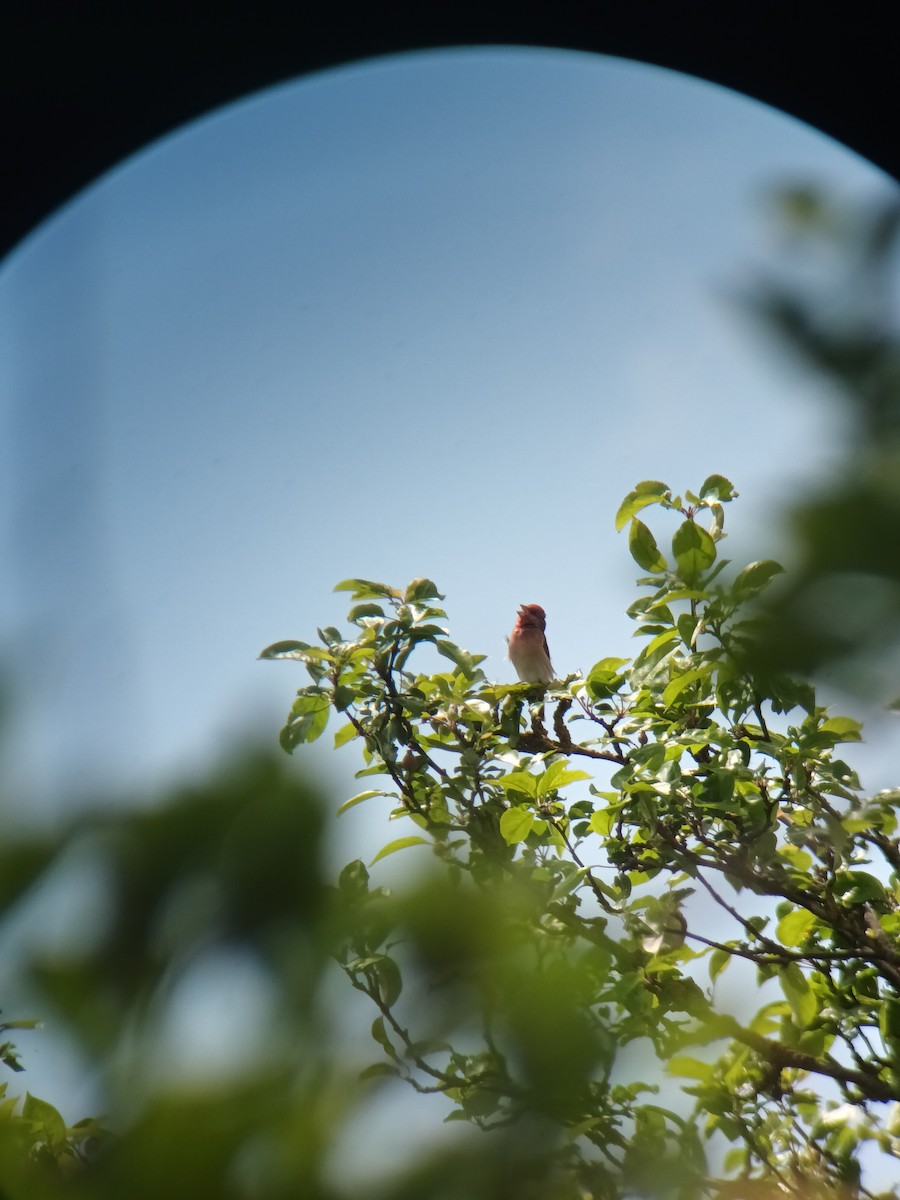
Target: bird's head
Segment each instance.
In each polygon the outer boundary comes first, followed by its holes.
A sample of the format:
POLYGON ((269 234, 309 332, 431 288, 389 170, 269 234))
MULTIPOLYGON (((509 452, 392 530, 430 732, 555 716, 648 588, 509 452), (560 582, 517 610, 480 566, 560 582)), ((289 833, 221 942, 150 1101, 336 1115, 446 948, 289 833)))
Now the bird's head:
POLYGON ((518 619, 520 626, 534 627, 544 630, 546 626, 546 615, 544 610, 539 604, 522 604, 518 611, 518 619))

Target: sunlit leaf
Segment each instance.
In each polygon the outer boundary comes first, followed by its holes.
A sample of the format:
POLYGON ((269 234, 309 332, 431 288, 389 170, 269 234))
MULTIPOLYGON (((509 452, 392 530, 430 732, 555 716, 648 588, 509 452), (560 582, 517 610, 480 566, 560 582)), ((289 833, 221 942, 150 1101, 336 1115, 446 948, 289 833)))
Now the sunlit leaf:
POLYGON ((542 796, 564 787, 573 782, 590 779, 591 775, 587 772, 579 769, 569 769, 568 760, 558 759, 547 768, 542 776, 538 776, 538 795, 542 796))
POLYGON ((710 672, 705 668, 696 668, 681 673, 673 678, 663 691, 663 703, 669 707, 680 694, 694 683, 709 678, 710 672))
POLYGON ((352 723, 347 723, 338 730, 334 736, 334 747, 337 749, 351 741, 358 735, 356 728, 352 723))
POLYGON ((416 835, 410 835, 393 841, 381 849, 370 862, 370 866, 390 855, 405 848, 417 845, 425 845, 429 844, 426 839, 416 835))
POLYGON ((500 819, 500 832, 506 842, 511 845, 524 841, 531 832, 535 821, 535 813, 522 805, 505 810, 500 819))
POLYGON ((311 646, 304 642, 287 640, 274 643, 265 648, 259 655, 259 659, 268 659, 272 660, 283 659, 288 659, 296 661, 304 661, 311 646))
POLYGON ((621 530, 636 513, 647 506, 657 503, 670 497, 670 489, 663 483, 659 481, 644 481, 636 486, 628 495, 618 509, 615 520, 615 527, 617 532, 621 530))
POLYGON ((624 674, 618 669, 627 664, 630 660, 622 658, 609 657, 600 660, 592 667, 585 681, 586 688, 593 698, 598 699, 611 695, 620 687, 625 678, 624 674))
POLYGON ((693 582, 711 567, 716 557, 715 542, 708 532, 692 520, 685 520, 672 537, 672 548, 681 577, 688 582, 693 582))
POLYGON ((282 747, 290 752, 299 744, 313 742, 321 736, 327 724, 330 708, 328 697, 324 694, 300 694, 293 704, 291 718, 280 734, 280 740, 282 747))
POLYGON ((355 600, 361 600, 383 598, 402 599, 402 592, 381 583, 359 579, 347 579, 335 585, 333 591, 338 592, 348 591, 352 593, 355 600))
POLYGON ((679 638, 679 632, 677 628, 668 628, 653 637, 649 643, 642 649, 641 654, 636 662, 645 660, 651 656, 659 649, 663 647, 671 648, 671 643, 676 642, 679 638))
POLYGON ((356 795, 344 802, 338 809, 336 815, 340 815, 355 806, 375 796, 380 796, 391 797, 393 794, 380 790, 367 790, 356 795))
POLYGON ((785 996, 791 1008, 795 1023, 801 1028, 807 1027, 815 1018, 818 1012, 818 1005, 816 997, 800 967, 795 962, 779 970, 779 980, 785 996))
POLYGON ((660 552, 655 539, 649 528, 636 518, 632 518, 629 535, 629 550, 636 563, 643 569, 655 574, 665 572, 667 564, 660 552))
POLYGON ((733 960, 733 955, 723 949, 715 948, 710 956, 708 970, 709 976, 711 981, 717 979, 733 960))
POLYGON ((59 1143, 65 1141, 66 1131, 66 1125, 61 1115, 53 1105, 30 1094, 26 1093, 22 1109, 22 1114, 24 1118, 39 1127, 44 1138, 51 1143, 59 1143))
POLYGON ((840 742, 857 742, 862 740, 862 728, 860 722, 849 717, 839 717, 827 718, 819 728, 823 731, 836 734, 836 740, 840 742))
POLYGON ((715 497, 720 501, 726 502, 736 498, 738 494, 729 480, 720 474, 712 474, 706 478, 701 486, 699 494, 700 499, 707 500, 715 497))
POLYGON ((685 1056, 674 1056, 666 1065, 666 1072, 670 1075, 708 1081, 714 1077, 714 1068, 711 1064, 685 1056))
POLYGON ((779 920, 776 929, 776 935, 783 945, 790 947, 798 946, 804 941, 816 923, 816 918, 807 909, 797 908, 787 914, 779 920))
POLYGON ((373 603, 363 603, 353 607, 349 610, 347 620, 352 623, 357 623, 364 618, 383 618, 385 614, 381 606, 373 603))
POLYGON ((526 771, 516 771, 500 777, 496 781, 505 791, 519 792, 535 800, 539 794, 540 784, 539 777, 526 771))

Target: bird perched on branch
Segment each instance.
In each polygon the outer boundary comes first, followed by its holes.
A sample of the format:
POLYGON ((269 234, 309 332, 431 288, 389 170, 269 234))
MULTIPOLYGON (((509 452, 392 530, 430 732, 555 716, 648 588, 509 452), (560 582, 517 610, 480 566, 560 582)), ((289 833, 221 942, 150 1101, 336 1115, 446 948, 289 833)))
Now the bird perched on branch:
POLYGON ((517 619, 511 634, 508 638, 508 655, 521 682, 549 684, 555 677, 545 634, 546 618, 544 609, 539 604, 524 604, 519 607, 517 619))

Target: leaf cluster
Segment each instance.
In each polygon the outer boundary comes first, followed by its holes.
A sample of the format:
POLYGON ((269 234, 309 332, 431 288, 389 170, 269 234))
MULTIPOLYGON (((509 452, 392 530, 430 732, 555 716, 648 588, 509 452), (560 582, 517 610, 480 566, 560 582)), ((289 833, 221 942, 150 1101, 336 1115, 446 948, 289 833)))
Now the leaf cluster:
POLYGON ((734 573, 719 551, 734 486, 716 474, 682 498, 658 480, 638 484, 615 518, 644 577, 630 610, 640 647, 633 658, 603 657, 587 673, 544 688, 489 682, 475 656, 450 642, 436 585, 416 579, 404 591, 361 579, 342 583, 353 599, 347 631, 320 630, 320 645, 277 643, 262 656, 302 661, 313 682, 301 689, 280 738, 286 750, 323 735, 330 712, 341 720, 334 744, 358 743, 368 786, 341 808, 387 798, 391 817, 406 827, 375 859, 422 844, 432 849, 436 872, 427 887, 401 900, 373 886, 361 861, 346 867, 340 886, 351 915, 337 958, 353 987, 367 996, 377 1012, 372 1032, 384 1055, 371 1075, 402 1078, 420 1092, 439 1092, 453 1105, 449 1117, 491 1131, 538 1127, 548 1189, 588 1187, 592 1195, 716 1196, 731 1176, 777 1184, 779 1195, 833 1194, 859 1183, 859 1154, 866 1142, 893 1158, 900 1144, 886 1129, 900 1100, 900 973, 896 793, 865 797, 839 746, 860 739, 859 723, 818 705, 813 687, 770 669, 752 670, 758 625, 753 602, 782 571, 778 563, 760 560, 734 573), (648 1098, 657 1088, 629 1077, 632 1045, 650 1045, 669 1075, 685 1080, 682 1102, 665 1105, 648 1098), (730 966, 769 997, 757 1012, 719 1012, 713 986, 730 966), (653 506, 677 520, 665 553, 644 518, 653 506), (415 651, 427 643, 451 664, 443 673, 417 670, 415 651))

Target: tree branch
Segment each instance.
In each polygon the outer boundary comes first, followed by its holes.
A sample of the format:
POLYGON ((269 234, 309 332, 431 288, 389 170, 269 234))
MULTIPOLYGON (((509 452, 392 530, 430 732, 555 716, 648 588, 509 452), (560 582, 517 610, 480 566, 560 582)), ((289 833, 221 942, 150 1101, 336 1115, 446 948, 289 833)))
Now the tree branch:
POLYGON ((900 1100, 900 1090, 884 1082, 873 1069, 872 1073, 847 1067, 830 1059, 823 1059, 766 1038, 742 1027, 735 1021, 730 1033, 734 1040, 748 1046, 779 1070, 790 1069, 826 1076, 842 1084, 855 1086, 869 1099, 881 1101, 900 1100))

